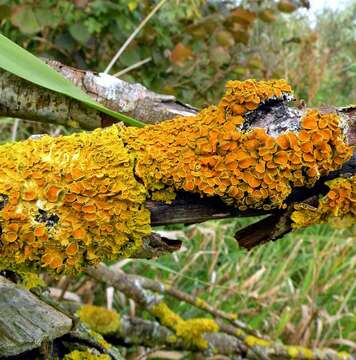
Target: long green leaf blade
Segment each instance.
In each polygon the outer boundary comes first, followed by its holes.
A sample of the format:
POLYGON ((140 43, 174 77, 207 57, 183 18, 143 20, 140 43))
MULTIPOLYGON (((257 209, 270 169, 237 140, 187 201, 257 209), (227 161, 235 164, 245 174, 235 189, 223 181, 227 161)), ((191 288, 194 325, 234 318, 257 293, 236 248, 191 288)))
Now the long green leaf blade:
POLYGON ((7 71, 12 73, 17 76, 43 87, 75 99, 97 110, 105 113, 124 122, 125 124, 138 127, 142 127, 146 124, 123 114, 111 110, 96 102, 83 91, 31 53, 19 46, 1 34, 0 35, 0 67, 7 71))

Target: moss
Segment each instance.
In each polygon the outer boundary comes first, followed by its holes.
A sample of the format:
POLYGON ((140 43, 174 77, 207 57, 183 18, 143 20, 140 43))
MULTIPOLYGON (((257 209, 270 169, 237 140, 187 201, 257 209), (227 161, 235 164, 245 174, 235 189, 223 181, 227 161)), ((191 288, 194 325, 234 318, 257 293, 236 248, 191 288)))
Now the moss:
POLYGON ((0 146, 0 157, 2 164, 0 171, 0 224, 1 230, 0 267, 16 270, 38 270, 42 267, 55 273, 77 273, 86 266, 130 256, 141 246, 143 237, 151 233, 150 214, 144 205, 147 199, 171 203, 179 190, 197 193, 203 196, 218 196, 226 202, 243 210, 250 208, 263 209, 284 208, 286 199, 295 186, 313 186, 320 177, 338 168, 352 156, 352 148, 345 144, 338 116, 334 114, 321 114, 315 110, 308 111, 302 120, 300 131, 288 131, 275 138, 259 128, 243 131, 244 115, 271 99, 283 99, 291 93, 291 87, 283 80, 261 81, 228 81, 225 95, 217 106, 210 106, 194 116, 180 117, 140 129, 118 126, 56 138, 45 136, 40 139, 0 146))
POLYGON ((295 206, 295 210, 290 217, 293 221, 293 227, 298 228, 307 226, 318 223, 328 223, 337 227, 346 227, 355 225, 356 211, 356 176, 348 178, 339 178, 326 182, 326 183, 330 189, 327 194, 319 199, 318 207, 316 208, 303 203, 297 204, 295 206))
POLYGON ((85 305, 78 311, 78 315, 81 320, 94 331, 102 335, 106 335, 118 331, 120 326, 120 317, 118 313, 104 308, 92 305, 85 305))
POLYGON ((111 359, 109 355, 95 355, 93 354, 89 351, 81 351, 75 350, 70 353, 65 355, 64 358, 64 360, 109 360, 111 359))
POLYGON ((160 302, 160 303, 153 306, 152 310, 152 314, 157 317, 162 325, 166 326, 175 332, 178 337, 182 338, 184 342, 187 346, 191 346, 198 349, 203 350, 208 347, 208 342, 204 339, 203 334, 209 332, 215 332, 219 331, 219 326, 214 320, 206 318, 200 318, 185 320, 171 310, 164 302, 160 302))

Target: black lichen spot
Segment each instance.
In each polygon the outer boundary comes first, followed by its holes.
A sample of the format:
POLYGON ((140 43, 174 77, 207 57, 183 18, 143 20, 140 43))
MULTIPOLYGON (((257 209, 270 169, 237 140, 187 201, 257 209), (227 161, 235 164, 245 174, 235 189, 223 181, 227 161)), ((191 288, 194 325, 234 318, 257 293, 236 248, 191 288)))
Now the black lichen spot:
POLYGON ((48 214, 45 210, 39 209, 39 214, 35 217, 35 221, 36 221, 40 223, 45 223, 45 224, 47 228, 51 228, 55 226, 58 222, 59 220, 59 216, 55 214, 52 214, 48 215, 48 214))
POLYGON ((4 208, 7 205, 9 197, 8 196, 4 194, 0 194, 0 210, 4 208))

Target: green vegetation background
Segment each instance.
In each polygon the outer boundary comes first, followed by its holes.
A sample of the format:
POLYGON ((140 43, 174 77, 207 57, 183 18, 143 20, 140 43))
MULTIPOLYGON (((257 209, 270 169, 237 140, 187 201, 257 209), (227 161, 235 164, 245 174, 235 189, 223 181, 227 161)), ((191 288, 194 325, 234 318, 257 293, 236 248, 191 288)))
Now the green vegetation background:
MULTIPOLYGON (((337 12, 325 11, 312 18, 304 8, 287 14, 270 1, 242 2, 245 10, 232 16, 227 7, 217 1, 207 4, 201 0, 168 0, 125 51, 112 70, 112 74, 123 70, 141 60, 152 59, 145 64, 121 76, 123 80, 140 83, 157 92, 176 95, 178 99, 198 107, 218 100, 228 79, 253 79, 286 78, 296 90, 297 101, 303 100, 309 105, 317 106, 325 104, 344 106, 355 100, 355 22, 356 4, 350 1, 344 9, 337 12)), ((129 260, 120 263, 125 270, 158 279, 198 296, 225 311, 238 313, 240 319, 273 338, 279 338, 287 343, 307 346, 330 347, 340 350, 355 351, 356 331, 355 306, 356 302, 355 279, 356 252, 354 247, 355 235, 351 230, 333 229, 327 226, 315 226, 296 232, 277 242, 265 245, 249 253, 238 248, 233 236, 234 231, 257 219, 239 219, 210 222, 188 227, 179 226, 167 227, 161 230, 184 239, 184 249, 179 253, 152 261, 129 260)), ((157 3, 147 0, 118 1, 96 0, 54 1, 0 0, 0 32, 39 56, 49 57, 78 68, 103 71, 118 49, 157 3)), ((3 118, 0 124, 0 142, 24 139, 34 133, 66 134, 68 129, 3 118)), ((82 290, 83 299, 105 305, 105 289, 92 283, 88 291, 82 290)), ((169 302, 184 318, 202 315, 196 309, 169 298, 169 302)), ((121 312, 129 309, 128 302, 116 293, 114 307, 121 312)), ((77 288, 79 280, 73 280, 68 290, 77 288)), ((48 279, 49 283, 55 286, 56 280, 48 279)))

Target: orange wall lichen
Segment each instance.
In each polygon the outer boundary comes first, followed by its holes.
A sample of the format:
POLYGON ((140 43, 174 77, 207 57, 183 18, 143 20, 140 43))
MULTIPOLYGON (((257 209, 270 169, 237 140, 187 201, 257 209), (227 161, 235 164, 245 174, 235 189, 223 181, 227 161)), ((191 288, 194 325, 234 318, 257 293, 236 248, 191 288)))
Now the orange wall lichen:
POLYGON ((0 171, 0 268, 26 269, 28 265, 45 267, 56 272, 77 272, 87 265, 131 255, 140 246, 143 236, 150 234, 150 213, 143 205, 148 198, 169 203, 174 199, 177 190, 196 192, 204 196, 220 196, 226 203, 235 205, 240 209, 285 207, 284 202, 294 187, 314 184, 319 177, 339 168, 352 155, 352 149, 345 144, 337 114, 321 114, 315 110, 308 111, 301 122, 300 130, 285 132, 275 138, 261 128, 243 131, 244 115, 270 99, 284 99, 292 91, 284 80, 261 82, 249 81, 228 81, 225 95, 217 106, 210 106, 194 116, 180 117, 141 129, 116 126, 109 128, 57 138, 44 137, 40 139, 0 146, 0 157, 2 164, 0 171))
POLYGON ((119 136, 119 131, 117 127, 104 130, 97 130, 92 133, 83 133, 53 139, 47 135, 39 140, 30 140, 19 143, 0 146, 0 157, 2 164, 0 171, 0 193, 4 199, 0 214, 0 228, 2 229, 0 253, 0 268, 17 268, 29 264, 39 265, 49 270, 70 272, 82 269, 85 265, 94 264, 101 260, 116 259, 121 256, 129 256, 140 244, 142 236, 150 234, 150 212, 143 207, 148 191, 134 176, 134 158, 125 147, 119 136))
POLYGON ((352 148, 345 144, 343 133, 339 126, 339 117, 335 114, 321 114, 316 110, 309 110, 301 121, 301 129, 297 132, 284 132, 276 138, 267 134, 265 129, 256 128, 246 132, 240 131, 244 120, 243 113, 254 109, 272 96, 280 98, 292 91, 284 81, 280 81, 262 82, 248 81, 244 82, 232 81, 227 83, 227 91, 218 106, 211 106, 200 112, 197 116, 181 117, 142 129, 123 128, 121 136, 126 139, 127 147, 136 153, 137 160, 135 169, 137 176, 143 180, 145 187, 151 191, 166 189, 182 190, 196 192, 206 196, 220 196, 227 204, 233 204, 243 210, 249 208, 263 208, 267 210, 276 207, 285 207, 284 201, 294 186, 312 186, 320 177, 340 167, 352 154, 352 148))
POLYGON ((356 176, 348 178, 339 178, 326 182, 330 189, 326 195, 320 199, 317 208, 311 206, 303 203, 295 204, 295 210, 290 217, 293 221, 292 225, 296 228, 305 227, 313 224, 328 223, 337 227, 346 227, 356 225, 356 176))

